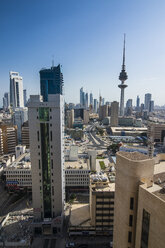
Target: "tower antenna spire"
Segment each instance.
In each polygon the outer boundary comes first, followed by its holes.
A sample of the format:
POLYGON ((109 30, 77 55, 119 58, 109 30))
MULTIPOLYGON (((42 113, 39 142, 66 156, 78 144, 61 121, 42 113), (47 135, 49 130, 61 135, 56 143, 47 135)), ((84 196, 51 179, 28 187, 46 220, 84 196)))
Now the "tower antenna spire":
POLYGON ((126 34, 124 32, 124 39, 123 52, 123 61, 122 68, 124 71, 125 67, 125 40, 126 34))

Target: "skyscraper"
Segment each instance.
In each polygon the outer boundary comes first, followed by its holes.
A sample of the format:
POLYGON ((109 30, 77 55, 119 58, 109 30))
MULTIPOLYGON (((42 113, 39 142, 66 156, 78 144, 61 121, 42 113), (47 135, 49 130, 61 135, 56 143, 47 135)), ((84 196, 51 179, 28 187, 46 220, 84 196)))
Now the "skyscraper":
POLYGON ((93 105, 93 95, 94 94, 90 93, 90 105, 94 106, 93 105))
POLYGON ((48 94, 63 94, 63 75, 61 71, 61 68, 60 64, 57 66, 53 66, 49 69, 42 69, 40 72, 40 88, 41 94, 43 97, 43 101, 48 101, 48 94))
POLYGON ((16 72, 10 71, 10 103, 13 108, 14 109, 18 107, 24 107, 23 92, 23 80, 21 76, 20 77, 18 72, 16 72))
POLYGON ((145 98, 144 109, 149 111, 149 106, 151 99, 152 95, 150 93, 146 93, 148 94, 145 94, 145 98))
POLYGON ((149 104, 149 112, 153 112, 154 110, 154 101, 152 99, 149 104))
POLYGON ((24 105, 26 108, 27 102, 27 93, 26 89, 23 90, 24 101, 24 105))
POLYGON ((85 96, 85 106, 87 110, 88 107, 88 93, 86 93, 85 96))
POLYGON ((118 126, 118 117, 119 107, 119 103, 115 101, 111 103, 111 115, 110 124, 113 128, 114 125, 114 127, 118 126))
POLYGON ((98 106, 97 108, 98 103, 97 99, 94 99, 94 110, 96 114, 97 112, 98 106))
POLYGON ((83 94, 83 87, 81 87, 80 92, 80 105, 82 108, 84 100, 83 97, 84 97, 83 94))
POLYGON ((121 89, 120 106, 120 116, 124 116, 124 89, 128 86, 125 84, 125 80, 126 81, 128 77, 126 72, 125 69, 125 34, 124 36, 124 40, 123 55, 123 59, 122 70, 119 76, 119 79, 121 82, 122 83, 117 86, 121 89))
POLYGON ((62 88, 63 82, 59 81, 61 76, 60 75, 56 82, 57 77, 53 78, 54 73, 54 67, 49 70, 47 70, 46 75, 51 77, 51 81, 44 79, 41 83, 41 87, 48 86, 49 85, 47 94, 41 91, 44 96, 30 96, 30 100, 28 105, 29 109, 29 121, 30 143, 32 170, 32 192, 33 198, 34 220, 34 233, 53 234, 61 233, 63 220, 65 196, 64 173, 64 152, 63 154, 64 146, 64 101, 62 93, 62 88), (50 82, 46 86, 46 81, 50 82))
POLYGON ((137 96, 136 105, 136 110, 139 111, 140 107, 140 100, 139 96, 137 96))
POLYGON ((6 110, 7 110, 10 104, 10 97, 9 92, 5 92, 7 93, 4 93, 3 102, 3 109, 6 110))

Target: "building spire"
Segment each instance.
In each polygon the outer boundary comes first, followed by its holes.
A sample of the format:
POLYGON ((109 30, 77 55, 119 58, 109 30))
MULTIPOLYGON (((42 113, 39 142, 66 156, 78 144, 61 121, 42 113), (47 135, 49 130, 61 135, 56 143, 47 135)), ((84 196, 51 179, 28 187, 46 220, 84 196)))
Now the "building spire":
POLYGON ((126 34, 124 32, 124 39, 123 52, 123 60, 122 69, 125 70, 125 40, 126 34))

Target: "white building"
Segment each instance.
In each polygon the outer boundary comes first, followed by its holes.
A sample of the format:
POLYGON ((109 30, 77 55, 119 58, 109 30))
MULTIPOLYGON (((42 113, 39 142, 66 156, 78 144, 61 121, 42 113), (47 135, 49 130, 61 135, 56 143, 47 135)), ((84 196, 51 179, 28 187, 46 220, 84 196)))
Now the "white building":
POLYGON ((17 135, 18 141, 21 141, 21 132, 23 123, 27 121, 28 119, 28 108, 26 107, 22 108, 16 108, 14 114, 14 124, 17 125, 17 135))
POLYGON ((24 153, 24 154, 17 157, 15 161, 11 164, 7 166, 5 170, 6 180, 6 185, 9 191, 13 191, 27 189, 31 190, 32 185, 31 174, 31 163, 28 158, 30 157, 30 154, 24 153))
POLYGON ((80 161, 69 161, 65 162, 65 175, 66 187, 73 188, 77 188, 77 189, 81 187, 81 188, 84 187, 86 188, 89 187, 89 177, 90 169, 88 164, 87 161, 85 162, 82 160, 78 160, 80 161))
POLYGON ((60 232, 63 218, 65 198, 64 171, 64 108, 63 96, 59 94, 48 95, 48 102, 43 102, 42 96, 37 95, 31 96, 28 106, 29 115, 30 149, 31 153, 32 173, 32 192, 34 215, 34 229, 35 233, 44 233, 49 232, 49 234, 60 232))
POLYGON ((12 105, 13 109, 17 108, 18 107, 24 107, 23 89, 23 79, 20 75, 19 77, 19 73, 17 72, 10 71, 10 104, 12 105))

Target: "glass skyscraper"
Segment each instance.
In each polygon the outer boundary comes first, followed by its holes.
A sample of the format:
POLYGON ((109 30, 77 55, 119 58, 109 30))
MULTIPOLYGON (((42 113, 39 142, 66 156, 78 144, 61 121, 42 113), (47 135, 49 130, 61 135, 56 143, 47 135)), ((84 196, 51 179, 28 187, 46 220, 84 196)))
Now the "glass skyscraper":
POLYGON ((62 75, 60 64, 58 66, 54 66, 49 69, 42 69, 40 72, 40 88, 41 94, 43 97, 43 101, 48 101, 48 94, 63 94, 63 73, 62 75))

